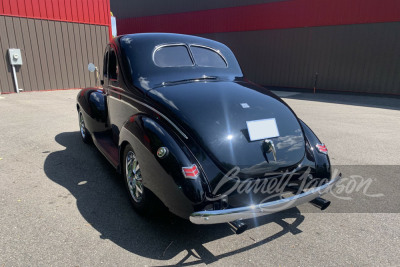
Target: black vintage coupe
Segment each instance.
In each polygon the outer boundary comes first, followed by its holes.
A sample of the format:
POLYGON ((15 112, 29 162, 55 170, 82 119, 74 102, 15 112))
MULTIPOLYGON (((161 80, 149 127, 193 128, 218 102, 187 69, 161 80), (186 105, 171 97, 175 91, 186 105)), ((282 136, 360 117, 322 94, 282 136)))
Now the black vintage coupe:
POLYGON ((229 48, 218 42, 193 36, 161 33, 148 33, 118 36, 107 45, 104 58, 103 89, 87 88, 80 91, 77 97, 77 106, 81 135, 84 142, 92 141, 113 166, 123 175, 128 193, 135 209, 142 214, 151 211, 159 200, 173 213, 196 224, 212 224, 228 222, 239 233, 246 228, 241 220, 273 213, 309 202, 323 210, 331 203, 319 197, 335 185, 340 178, 340 173, 331 177, 331 168, 326 148, 306 124, 299 119, 285 102, 268 90, 247 80, 244 76, 234 55, 229 48))

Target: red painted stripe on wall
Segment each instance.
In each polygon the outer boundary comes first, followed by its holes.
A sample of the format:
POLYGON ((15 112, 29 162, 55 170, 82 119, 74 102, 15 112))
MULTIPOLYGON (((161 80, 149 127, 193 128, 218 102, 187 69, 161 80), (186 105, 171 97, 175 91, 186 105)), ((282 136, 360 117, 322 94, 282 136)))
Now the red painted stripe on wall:
POLYGON ((88 0, 81 0, 82 2, 83 7, 84 19, 83 21, 86 23, 90 23, 89 16, 88 4, 88 0))
MULTIPOLYGON (((90 23, 94 23, 94 14, 90 13, 88 9, 88 22, 90 23)), ((87 4, 88 8, 92 6, 92 1, 90 0, 86 0, 87 2, 87 4)))
POLYGON ((83 10, 83 5, 81 0, 78 0, 77 3, 77 7, 76 5, 77 9, 77 13, 79 18, 83 18, 84 15, 83 10))
POLYGON ((56 20, 61 20, 60 9, 59 5, 59 1, 54 1, 52 4, 53 14, 55 15, 53 15, 56 20))
POLYGON ((18 6, 16 1, 14 0, 10 0, 12 1, 9 1, 10 8, 10 12, 15 14, 18 10, 18 6))
POLYGON ((3 3, 3 13, 10 13, 11 7, 10 9, 10 4, 9 0, 4 0, 3 3))
POLYGON ((65 0, 58 0, 59 4, 59 8, 60 20, 65 21, 67 21, 68 20, 66 15, 65 0))
POLYGON ((79 19, 77 9, 77 1, 79 0, 71 0, 71 4, 72 16, 72 20, 75 21, 79 19))
POLYGON ((224 32, 247 31, 304 27, 338 25, 369 23, 400 21, 400 0, 334 0, 293 0, 246 6, 216 9, 183 13, 134 18, 121 19, 117 20, 118 34, 146 32, 173 32, 191 34, 196 34, 218 32, 224 32))
POLYGON ((98 5, 99 10, 98 15, 98 20, 100 21, 104 20, 104 18, 106 11, 104 9, 104 4, 100 3, 98 5))
MULTIPOLYGON (((48 17, 47 11, 46 4, 43 0, 40 0, 38 1, 39 5, 40 17, 48 17)), ((17 13, 16 15, 18 15, 17 13)))
MULTIPOLYGON (((33 17, 33 11, 32 2, 31 0, 27 0, 25 1, 26 11, 26 16, 29 17, 33 17)), ((5 13, 6 12, 2 13, 5 14, 5 13)))
POLYGON ((25 1, 23 0, 16 0, 16 4, 17 2, 18 9, 22 15, 26 16, 26 12, 25 1))
POLYGON ((109 12, 103 8, 110 5, 108 0, 0 0, 0 15, 20 17, 39 19, 61 21, 68 22, 83 23, 110 26, 109 17, 109 12))
MULTIPOLYGON (((39 4, 40 0, 32 0, 32 7, 33 17, 41 17, 40 6, 39 4)), ((17 13, 13 13, 15 14, 11 14, 16 16, 19 14, 17 13)))
POLYGON ((73 11, 72 9, 71 0, 65 0, 65 4, 66 16, 67 20, 72 21, 73 19, 73 14, 72 16, 73 11))
POLYGON ((45 2, 45 7, 47 11, 47 16, 50 17, 54 17, 54 12, 52 2, 51 0, 41 0, 45 2))

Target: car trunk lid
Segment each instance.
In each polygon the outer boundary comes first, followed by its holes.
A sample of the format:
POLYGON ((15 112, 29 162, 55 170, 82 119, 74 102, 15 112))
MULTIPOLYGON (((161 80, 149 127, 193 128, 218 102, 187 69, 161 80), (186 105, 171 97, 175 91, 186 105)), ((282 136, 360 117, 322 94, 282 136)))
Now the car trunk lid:
POLYGON ((176 84, 157 88, 149 91, 148 96, 168 110, 202 147, 225 174, 235 167, 240 167, 239 177, 244 179, 249 178, 267 177, 272 174, 293 168, 303 159, 305 152, 305 142, 301 127, 295 115, 285 103, 267 90, 249 83, 241 82, 215 81, 199 81, 176 84), (260 140, 250 140, 247 122, 267 119, 275 119, 280 136, 260 140))

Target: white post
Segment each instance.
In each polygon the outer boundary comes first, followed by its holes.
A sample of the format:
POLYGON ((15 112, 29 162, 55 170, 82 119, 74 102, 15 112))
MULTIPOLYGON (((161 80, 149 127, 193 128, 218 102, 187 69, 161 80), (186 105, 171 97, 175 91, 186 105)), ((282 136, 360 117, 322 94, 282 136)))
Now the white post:
POLYGON ((18 94, 20 90, 19 89, 17 78, 15 67, 15 65, 12 65, 13 75, 14 80, 15 84, 15 89, 18 94))

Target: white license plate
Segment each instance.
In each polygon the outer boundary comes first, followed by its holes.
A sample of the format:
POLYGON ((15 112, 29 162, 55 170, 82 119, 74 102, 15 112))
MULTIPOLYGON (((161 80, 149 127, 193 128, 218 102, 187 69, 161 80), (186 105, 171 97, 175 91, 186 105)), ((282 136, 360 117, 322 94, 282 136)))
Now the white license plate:
POLYGON ((280 136, 279 135, 279 133, 275 118, 269 118, 271 119, 266 119, 251 121, 247 121, 247 127, 249 134, 250 140, 252 141, 271 138, 280 136))

